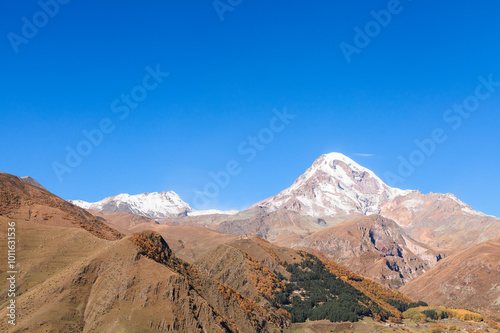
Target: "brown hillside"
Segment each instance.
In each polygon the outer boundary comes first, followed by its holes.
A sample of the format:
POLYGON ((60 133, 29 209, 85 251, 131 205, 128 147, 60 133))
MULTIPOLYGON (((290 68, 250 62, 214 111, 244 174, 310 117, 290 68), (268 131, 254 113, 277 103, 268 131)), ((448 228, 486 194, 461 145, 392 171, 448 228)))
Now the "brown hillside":
POLYGON ((154 225, 159 223, 155 220, 144 216, 139 215, 135 215, 127 213, 111 213, 102 211, 90 210, 86 210, 109 226, 121 232, 126 235, 132 234, 132 229, 138 226, 143 226, 145 230, 149 226, 154 225))
MULTIPOLYGON (((16 326, 8 332, 155 332, 171 330, 182 332, 199 332, 204 328, 209 331, 218 332, 230 332, 224 326, 225 321, 204 299, 194 292, 185 279, 167 268, 139 255, 135 246, 127 239, 116 242, 110 242, 99 240, 83 230, 58 227, 51 227, 20 221, 18 225, 19 235, 23 234, 22 239, 32 234, 31 243, 20 247, 18 260, 21 272, 26 271, 19 275, 20 291, 16 299, 18 319, 16 326), (39 242, 50 248, 59 248, 57 260, 45 256, 45 261, 37 259, 39 242), (90 241, 92 246, 80 247, 90 241), (60 239, 69 234, 67 239, 60 239), (61 259, 65 263, 58 263, 61 259)), ((6 331, 10 326, 4 320, 6 307, 2 303, 2 319, 0 331, 6 331)))
POLYGON ((293 262, 297 261, 300 257, 294 250, 281 248, 276 253, 273 249, 263 246, 264 242, 257 237, 241 239, 220 245, 195 261, 195 266, 207 275, 216 279, 221 282, 230 286, 245 296, 252 299, 266 308, 271 307, 270 302, 274 297, 273 292, 283 287, 283 285, 276 277, 274 270, 286 275, 286 269, 284 266, 284 261, 293 262))
POLYGON ((401 288, 401 291, 411 296, 417 295, 430 304, 435 305, 443 305, 449 307, 462 307, 494 315, 500 319, 500 237, 495 238, 459 252, 441 261, 431 270, 401 288))
POLYGON ((190 285, 215 308, 216 308, 227 318, 232 318, 230 325, 234 321, 233 327, 238 327, 238 331, 245 332, 252 332, 256 330, 260 332, 280 332, 282 327, 286 327, 289 323, 289 319, 287 313, 281 313, 273 308, 265 309, 252 300, 243 296, 232 288, 219 282, 209 277, 201 272, 196 268, 185 261, 176 257, 159 233, 152 231, 145 231, 134 235, 130 239, 139 249, 141 254, 151 259, 168 267, 186 278, 190 285))
POLYGON ((16 176, 0 172, 0 215, 11 219, 27 221, 51 226, 72 227, 78 227, 86 230, 100 238, 112 240, 120 239, 123 235, 118 231, 110 227, 86 211, 78 207, 73 205, 42 188, 26 183, 16 176))
MULTIPOLYGON (((6 298, 0 301, 0 332, 163 332, 167 331, 184 332, 280 332, 282 327, 287 327, 286 318, 271 311, 264 312, 259 306, 228 287, 200 273, 187 263, 175 257, 159 234, 145 233, 145 237, 127 238, 112 242, 100 239, 81 229, 41 225, 26 221, 16 221, 18 240, 18 291, 16 300, 18 320, 16 326, 12 327, 6 323, 6 298), (132 242, 133 238, 146 240, 142 242, 132 242)), ((0 217, 0 232, 5 235, 8 218, 0 217)), ((5 242, 1 242, 0 250, 5 252, 5 242)), ((6 272, 1 272, 0 276, 4 281, 6 272)))

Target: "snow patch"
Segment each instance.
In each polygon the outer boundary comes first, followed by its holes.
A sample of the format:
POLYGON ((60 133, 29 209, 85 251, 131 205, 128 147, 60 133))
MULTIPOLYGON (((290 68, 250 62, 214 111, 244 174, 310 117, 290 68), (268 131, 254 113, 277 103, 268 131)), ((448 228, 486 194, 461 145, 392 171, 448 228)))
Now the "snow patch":
POLYGON ((71 203, 73 203, 72 204, 84 209, 89 209, 92 204, 92 203, 87 202, 82 200, 66 200, 71 203))

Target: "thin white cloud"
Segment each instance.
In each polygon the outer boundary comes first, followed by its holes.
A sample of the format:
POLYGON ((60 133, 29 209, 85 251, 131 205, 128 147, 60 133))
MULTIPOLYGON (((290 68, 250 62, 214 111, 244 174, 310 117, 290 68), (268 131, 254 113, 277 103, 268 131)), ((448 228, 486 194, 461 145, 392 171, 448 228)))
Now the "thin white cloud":
POLYGON ((361 153, 355 153, 354 155, 358 156, 367 157, 372 157, 376 156, 375 154, 361 153))
POLYGON ((194 193, 196 194, 203 195, 207 195, 207 193, 202 191, 197 190, 193 190, 194 193))

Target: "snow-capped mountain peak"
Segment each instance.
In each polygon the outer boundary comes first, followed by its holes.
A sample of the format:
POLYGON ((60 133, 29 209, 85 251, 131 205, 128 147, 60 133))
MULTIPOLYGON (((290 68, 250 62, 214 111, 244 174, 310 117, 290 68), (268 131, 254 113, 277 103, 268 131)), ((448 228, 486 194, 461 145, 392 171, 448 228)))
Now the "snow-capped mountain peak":
POLYGON ((194 210, 186 203, 173 191, 165 191, 161 192, 143 193, 135 195, 131 195, 124 193, 106 198, 97 202, 91 203, 79 200, 69 200, 69 202, 86 209, 91 209, 99 211, 112 212, 121 212, 144 216, 155 219, 159 219, 173 217, 184 216, 194 210))
POLYGON ((329 153, 321 156, 288 188, 273 196, 254 205, 266 208, 272 211, 282 208, 295 211, 304 215, 310 215, 315 217, 356 214, 379 214, 392 219, 401 225, 408 225, 416 220, 429 221, 440 215, 444 219, 450 216, 456 216, 463 215, 479 217, 485 217, 485 214, 476 211, 471 207, 458 199, 455 195, 451 194, 434 193, 424 194, 416 190, 404 190, 389 187, 370 170, 360 165, 345 155, 338 153, 329 153))
POLYGON ((136 215, 140 215, 155 219, 162 219, 174 217, 189 216, 211 215, 215 214, 224 215, 233 215, 239 212, 237 210, 223 211, 213 209, 209 210, 197 211, 193 209, 185 202, 173 191, 165 191, 161 192, 144 193, 133 195, 122 193, 115 196, 111 196, 97 202, 92 203, 80 200, 67 200, 71 203, 82 208, 100 211, 109 212, 127 213, 136 215))
POLYGON ((358 180, 366 174, 370 176, 377 185, 378 190, 388 186, 370 170, 358 164, 346 156, 340 153, 330 153, 322 155, 314 161, 313 165, 306 171, 304 175, 298 178, 291 188, 299 186, 306 181, 321 172, 332 177, 351 183, 357 179, 358 180), (345 174, 350 171, 353 171, 354 179, 347 174, 345 174), (346 166, 348 170, 344 167, 337 168, 336 166, 342 163, 346 166))
POLYGON ((380 205, 398 195, 404 194, 405 191, 389 187, 370 170, 360 165, 341 153, 331 153, 320 156, 305 173, 296 179, 292 186, 286 189, 275 196, 260 202, 255 206, 262 206, 274 210, 282 208, 313 216, 339 215, 357 213, 365 214, 380 213, 380 205))

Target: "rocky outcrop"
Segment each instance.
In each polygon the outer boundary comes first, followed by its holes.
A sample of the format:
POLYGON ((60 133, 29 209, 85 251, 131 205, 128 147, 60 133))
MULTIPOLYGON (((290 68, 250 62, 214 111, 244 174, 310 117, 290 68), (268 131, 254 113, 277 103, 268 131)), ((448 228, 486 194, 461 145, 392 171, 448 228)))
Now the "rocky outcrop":
POLYGON ((37 187, 41 189, 46 190, 46 188, 44 187, 37 181, 31 177, 29 176, 23 176, 25 177, 20 177, 21 181, 25 182, 26 183, 37 187))
POLYGON ((417 296, 432 305, 442 305, 450 307, 461 307, 489 314, 498 318, 500 314, 500 236, 492 239, 459 252, 441 261, 431 270, 400 288, 403 292, 411 296, 417 296))
POLYGON ((378 215, 369 216, 345 222, 326 228, 306 238, 300 245, 306 248, 311 248, 327 255, 337 262, 342 263, 355 272, 370 277, 383 284, 393 287, 398 287, 419 276, 434 266, 443 255, 430 247, 414 240, 406 234, 402 228, 393 221, 378 215))

